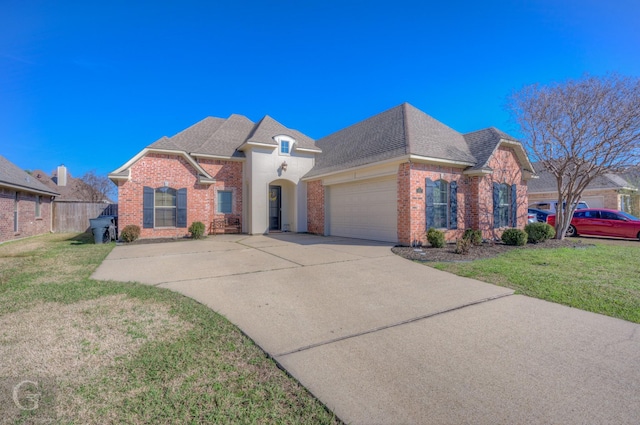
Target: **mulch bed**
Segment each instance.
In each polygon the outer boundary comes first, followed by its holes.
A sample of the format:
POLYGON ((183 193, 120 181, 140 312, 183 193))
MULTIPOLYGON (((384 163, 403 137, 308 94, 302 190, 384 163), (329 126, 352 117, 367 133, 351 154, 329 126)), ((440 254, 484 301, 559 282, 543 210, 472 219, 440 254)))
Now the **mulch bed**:
POLYGON ((410 260, 428 262, 466 262, 480 259, 496 257, 500 254, 516 249, 543 249, 569 247, 570 248, 587 248, 595 245, 582 243, 582 241, 571 240, 567 239, 561 240, 552 239, 539 244, 527 244, 524 246, 514 246, 506 245, 501 242, 485 242, 479 246, 472 246, 468 254, 459 254, 455 253, 456 244, 448 244, 441 248, 434 248, 430 246, 416 248, 397 246, 392 248, 392 252, 402 257, 410 260))

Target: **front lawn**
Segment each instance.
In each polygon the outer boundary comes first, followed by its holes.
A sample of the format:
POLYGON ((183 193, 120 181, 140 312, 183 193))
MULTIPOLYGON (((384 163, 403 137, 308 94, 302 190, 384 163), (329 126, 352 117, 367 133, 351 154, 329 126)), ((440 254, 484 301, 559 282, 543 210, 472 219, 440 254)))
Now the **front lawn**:
POLYGON ((100 282, 89 279, 91 274, 113 248, 114 244, 94 245, 90 235, 48 235, 0 245, 0 375, 3 386, 12 380, 34 379, 53 382, 54 402, 49 410, 17 411, 10 400, 0 400, 0 408, 7 423, 34 423, 55 418, 51 423, 82 424, 159 423, 265 423, 339 423, 338 419, 297 382, 284 373, 265 353, 228 321, 201 304, 171 291, 134 283, 100 282))
POLYGON ((515 289, 518 293, 634 322, 640 323, 640 246, 616 246, 600 244, 596 242, 595 246, 578 248, 532 249, 516 249, 495 258, 479 260, 467 263, 433 263, 429 265, 438 269, 456 274, 515 289))

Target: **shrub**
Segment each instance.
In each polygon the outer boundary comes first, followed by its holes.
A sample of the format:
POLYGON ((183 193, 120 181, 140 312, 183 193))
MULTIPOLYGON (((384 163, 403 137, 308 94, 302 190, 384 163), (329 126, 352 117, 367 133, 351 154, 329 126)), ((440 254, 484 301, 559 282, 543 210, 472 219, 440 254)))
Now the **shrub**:
POLYGON ((482 243, 482 233, 480 230, 470 229, 466 229, 463 235, 463 239, 468 240, 475 246, 480 246, 482 243))
POLYGON ((469 253, 472 243, 472 242, 471 238, 465 238, 463 237, 462 239, 458 239, 456 243, 456 246, 455 253, 465 255, 469 253))
POLYGON ((427 239, 430 244, 434 247, 436 248, 440 248, 444 247, 445 239, 445 237, 444 232, 437 230, 433 228, 430 228, 427 232, 427 239))
POLYGON ((188 228, 188 232, 191 233, 192 238, 195 239, 199 239, 204 235, 205 231, 205 225, 201 222, 197 221, 192 223, 190 227, 188 228))
POLYGON ((528 237, 526 231, 519 229, 513 228, 511 229, 507 229, 503 232, 502 237, 502 241, 507 245, 524 246, 527 242, 528 237))
POLYGON ((525 231, 528 236, 528 242, 533 243, 538 243, 543 242, 555 236, 555 230, 552 226, 547 223, 539 222, 534 222, 536 223, 531 223, 525 226, 525 231))
POLYGON ((128 243, 136 240, 139 238, 141 230, 139 226, 135 225, 128 225, 123 228, 123 229, 120 236, 121 240, 128 243))

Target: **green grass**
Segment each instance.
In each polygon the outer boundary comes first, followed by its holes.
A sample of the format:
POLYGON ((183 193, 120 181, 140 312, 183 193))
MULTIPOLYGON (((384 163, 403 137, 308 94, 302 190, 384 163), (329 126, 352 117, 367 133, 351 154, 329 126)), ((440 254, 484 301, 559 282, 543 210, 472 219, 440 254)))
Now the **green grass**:
POLYGON ((339 423, 341 422, 303 387, 279 368, 264 352, 227 320, 195 301, 170 291, 134 283, 100 282, 90 279, 91 274, 113 248, 113 244, 93 245, 90 235, 48 235, 0 245, 0 356, 4 357, 0 369, 0 376, 11 376, 11 363, 23 371, 56 376, 58 384, 56 423, 74 424, 97 423, 258 423, 262 424, 301 423, 339 423), (49 364, 32 364, 16 349, 22 338, 29 342, 29 335, 8 333, 2 326, 12 322, 14 327, 25 322, 20 314, 42 325, 29 331, 34 333, 30 351, 37 351, 37 341, 50 334, 60 338, 73 334, 74 339, 60 347, 42 346, 49 364), (53 319, 49 331, 42 329, 50 325, 46 316, 60 313, 65 319, 53 319), (68 353, 57 358, 48 352, 56 350, 68 353))
POLYGON ((494 258, 465 263, 435 263, 433 267, 456 274, 511 288, 522 294, 609 316, 640 323, 640 247, 601 245, 585 248, 533 249, 514 250, 494 258))

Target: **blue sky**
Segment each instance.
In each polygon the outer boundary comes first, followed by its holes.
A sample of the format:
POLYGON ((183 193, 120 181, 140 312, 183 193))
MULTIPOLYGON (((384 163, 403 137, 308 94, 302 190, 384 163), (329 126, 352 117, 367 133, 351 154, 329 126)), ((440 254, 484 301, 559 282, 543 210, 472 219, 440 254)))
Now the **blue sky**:
POLYGON ((503 105, 508 94, 527 84, 575 79, 586 73, 600 75, 610 72, 640 76, 640 4, 637 0, 461 1, 218 1, 60 1, 0 0, 0 154, 24 169, 41 169, 48 173, 63 162, 75 177, 94 169, 102 175, 114 170, 150 143, 165 135, 171 136, 207 116, 226 117, 235 112, 256 121, 266 115, 317 139, 406 101, 462 133, 493 126, 519 136, 503 105))

